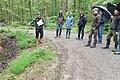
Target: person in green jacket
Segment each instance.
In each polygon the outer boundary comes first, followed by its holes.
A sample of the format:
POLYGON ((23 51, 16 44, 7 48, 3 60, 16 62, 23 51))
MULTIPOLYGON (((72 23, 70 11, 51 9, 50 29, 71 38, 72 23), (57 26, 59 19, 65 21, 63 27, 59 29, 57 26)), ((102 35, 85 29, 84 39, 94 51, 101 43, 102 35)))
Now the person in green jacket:
POLYGON ((101 17, 99 13, 99 9, 98 8, 94 8, 93 11, 93 19, 90 32, 89 35, 88 39, 89 37, 88 44, 84 46, 86 46, 86 47, 90 46, 91 48, 95 48, 97 43, 97 35, 99 26, 101 19, 101 17), (91 44, 92 40, 92 36, 94 36, 94 41, 92 47, 91 44))
POLYGON ((62 9, 59 13, 59 16, 57 17, 56 26, 56 34, 55 38, 59 38, 57 37, 61 38, 62 29, 64 22, 64 18, 62 9))

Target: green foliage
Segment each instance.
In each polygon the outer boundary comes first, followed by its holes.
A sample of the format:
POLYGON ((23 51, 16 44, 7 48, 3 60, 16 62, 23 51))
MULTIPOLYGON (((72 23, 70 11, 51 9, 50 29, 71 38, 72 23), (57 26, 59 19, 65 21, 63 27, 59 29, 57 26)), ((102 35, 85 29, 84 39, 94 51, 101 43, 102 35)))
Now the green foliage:
POLYGON ((11 36, 16 38, 18 47, 22 49, 28 48, 34 45, 35 41, 35 37, 34 36, 27 33, 27 32, 18 31, 16 32, 11 32, 10 35, 11 36))
POLYGON ((108 22, 107 22, 104 27, 104 34, 107 34, 109 32, 110 24, 112 23, 108 22))
POLYGON ((12 32, 8 29, 0 29, 0 33, 7 33, 12 32))
POLYGON ((21 27, 26 25, 28 23, 25 22, 15 21, 11 23, 11 26, 14 27, 21 27))
POLYGON ((57 16, 54 16, 50 17, 47 19, 46 24, 47 28, 54 29, 55 29, 56 25, 56 20, 57 16))
POLYGON ((34 18, 38 11, 39 12, 46 18, 46 17, 57 16, 60 9, 63 9, 64 13, 65 14, 70 11, 73 12, 77 13, 81 12, 90 13, 86 16, 90 17, 87 19, 91 19, 91 6, 94 4, 104 5, 108 3, 108 2, 115 3, 119 3, 120 1, 120 0, 96 0, 98 1, 94 0, 0 0, 0 18, 5 20, 6 22, 10 23, 15 22, 15 27, 16 25, 17 27, 16 23, 17 25, 19 23, 24 25, 25 24, 33 18, 34 18), (18 21, 17 24, 16 21, 17 21, 18 21))
POLYGON ((23 71, 26 67, 40 59, 41 60, 50 60, 55 59, 55 53, 53 53, 47 49, 43 48, 37 48, 39 49, 35 49, 31 51, 25 51, 21 52, 19 56, 9 64, 9 69, 12 73, 17 74, 18 74, 23 71))
POLYGON ((55 23, 57 18, 57 16, 52 16, 51 18, 50 16, 50 21, 51 23, 55 23))
POLYGON ((51 29, 55 29, 56 27, 56 23, 48 23, 46 26, 51 29))

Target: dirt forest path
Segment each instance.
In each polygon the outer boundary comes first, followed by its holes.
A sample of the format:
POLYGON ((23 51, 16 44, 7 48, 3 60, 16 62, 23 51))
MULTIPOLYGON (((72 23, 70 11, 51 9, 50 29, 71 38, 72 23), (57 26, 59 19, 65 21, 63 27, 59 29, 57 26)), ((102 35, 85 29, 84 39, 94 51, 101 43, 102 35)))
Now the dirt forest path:
MULTIPOLYGON (((101 46, 103 45, 97 45, 97 48, 93 49, 84 47, 88 39, 87 38, 88 35, 85 36, 84 40, 80 41, 76 40, 77 33, 72 33, 71 35, 71 39, 65 39, 65 31, 62 35, 62 38, 54 38, 55 34, 55 31, 46 31, 45 33, 45 37, 53 41, 54 44, 56 45, 58 54, 59 56, 59 68, 56 75, 56 79, 54 80, 120 80, 120 57, 119 55, 115 55, 112 53, 111 52, 112 48, 109 49, 111 50, 105 50, 101 49, 101 46)), ((103 44, 105 44, 105 40, 104 42, 103 44)), ((105 37, 103 38, 105 39, 105 37)))

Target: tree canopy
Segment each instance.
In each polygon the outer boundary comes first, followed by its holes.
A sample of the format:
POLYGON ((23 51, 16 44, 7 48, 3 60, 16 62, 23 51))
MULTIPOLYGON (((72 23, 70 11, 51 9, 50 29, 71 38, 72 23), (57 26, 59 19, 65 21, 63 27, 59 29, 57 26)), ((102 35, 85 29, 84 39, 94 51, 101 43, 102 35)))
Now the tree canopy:
MULTIPOLYGON (((95 4, 104 5, 104 6, 109 2, 115 3, 119 3, 120 1, 120 0, 96 0, 98 1, 94 0, 0 0, 0 19, 4 19, 6 21, 10 23, 16 21, 26 22, 30 20, 34 17, 37 12, 39 12, 44 15, 44 17, 56 16, 58 13, 60 9, 61 11, 61 8, 64 12, 65 13, 69 11, 75 12, 79 12, 82 11, 86 13, 86 14, 90 12, 91 8, 91 6, 95 4)), ((88 15, 89 17, 89 14, 88 15)))

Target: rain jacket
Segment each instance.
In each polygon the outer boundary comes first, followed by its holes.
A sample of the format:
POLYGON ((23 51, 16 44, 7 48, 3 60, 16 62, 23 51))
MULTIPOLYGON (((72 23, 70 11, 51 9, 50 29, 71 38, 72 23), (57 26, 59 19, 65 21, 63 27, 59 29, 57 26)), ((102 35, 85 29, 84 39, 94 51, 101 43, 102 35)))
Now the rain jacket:
POLYGON ((98 15, 94 16, 93 21, 91 27, 97 29, 98 29, 99 26, 101 22, 101 17, 98 13, 98 15))
POLYGON ((66 27, 67 29, 71 29, 72 26, 74 22, 74 20, 73 16, 68 16, 66 20, 66 27))
POLYGON ((113 30, 117 31, 120 25, 119 20, 120 16, 114 16, 112 20, 112 21, 111 25, 110 30, 113 30))

